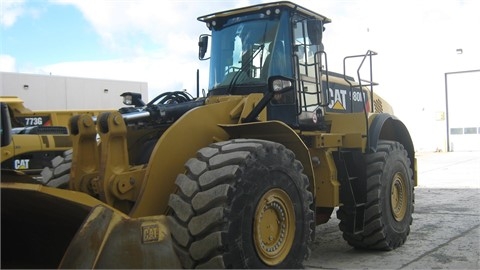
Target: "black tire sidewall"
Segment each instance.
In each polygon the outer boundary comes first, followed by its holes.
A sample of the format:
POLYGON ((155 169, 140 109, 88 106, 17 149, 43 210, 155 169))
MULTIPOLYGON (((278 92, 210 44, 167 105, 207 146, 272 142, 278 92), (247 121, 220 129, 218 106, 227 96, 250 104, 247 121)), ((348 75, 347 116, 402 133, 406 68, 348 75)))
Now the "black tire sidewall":
POLYGON ((232 268, 236 269, 249 268, 287 268, 294 269, 303 268, 303 262, 308 257, 315 214, 312 210, 313 199, 307 176, 303 174, 303 166, 295 157, 294 153, 279 143, 255 139, 235 139, 230 141, 215 143, 198 151, 197 157, 186 162, 187 173, 179 176, 175 182, 178 187, 177 194, 170 197, 169 204, 174 211, 170 217, 173 227, 174 247, 185 268, 232 268), (295 213, 295 220, 287 219, 288 224, 295 224, 295 231, 289 231, 292 238, 285 239, 288 250, 278 251, 286 257, 278 257, 282 261, 275 265, 266 265, 255 247, 254 227, 258 205, 265 206, 265 201, 260 201, 268 191, 279 196, 287 208, 288 213, 295 213))
POLYGON ((281 160, 272 159, 270 158, 258 160, 245 168, 245 172, 237 186, 237 194, 241 194, 232 201, 232 218, 231 231, 229 234, 228 246, 233 248, 231 260, 236 261, 232 267, 241 266, 251 268, 300 268, 305 258, 307 249, 305 246, 310 235, 310 222, 306 222, 308 213, 309 206, 305 197, 305 193, 306 187, 302 183, 302 174, 295 171, 295 169, 287 164, 280 166, 281 160), (293 243, 290 252, 282 263, 272 266, 267 265, 261 260, 257 254, 253 240, 253 230, 256 207, 261 197, 268 191, 277 187, 287 193, 293 203, 295 215, 295 233, 293 243), (238 239, 241 239, 241 246, 237 246, 238 239))
POLYGON ((404 237, 409 234, 409 226, 412 222, 413 200, 413 193, 411 180, 412 176, 410 170, 406 161, 406 157, 401 149, 394 149, 389 155, 385 164, 383 172, 381 176, 382 187, 380 196, 382 207, 383 216, 387 239, 391 242, 402 242, 404 237), (405 184, 407 200, 407 207, 404 218, 400 221, 397 221, 394 217, 392 208, 391 191, 394 177, 396 173, 401 173, 405 184))

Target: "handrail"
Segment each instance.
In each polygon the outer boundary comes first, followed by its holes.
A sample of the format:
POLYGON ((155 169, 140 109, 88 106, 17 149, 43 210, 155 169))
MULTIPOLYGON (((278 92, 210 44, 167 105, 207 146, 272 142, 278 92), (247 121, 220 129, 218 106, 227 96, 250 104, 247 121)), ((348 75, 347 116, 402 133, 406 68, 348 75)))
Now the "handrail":
MULTIPOLYGON (((365 53, 367 54, 354 55, 348 56, 344 58, 343 63, 343 71, 344 79, 349 85, 352 90, 352 92, 354 87, 358 87, 361 91, 363 88, 362 82, 368 83, 370 86, 370 100, 374 101, 373 100, 373 86, 378 85, 378 83, 373 82, 372 58, 372 56, 377 55, 377 53, 373 51, 369 50, 365 53), (357 70, 358 85, 354 85, 347 79, 346 72, 346 60, 348 59, 357 58, 359 57, 363 57, 357 70), (367 57, 369 58, 369 70, 370 80, 366 80, 362 79, 360 75, 360 71, 367 57)), ((365 107, 365 101, 362 97, 363 104, 365 107)), ((351 103, 353 99, 353 95, 351 95, 351 103)), ((353 106, 351 106, 351 110, 353 113, 353 106)), ((373 105, 371 108, 371 112, 373 112, 373 105)), ((363 98, 363 93, 362 96, 363 98)))
MULTIPOLYGON (((365 107, 365 99, 363 95, 363 89, 362 82, 368 83, 370 86, 370 99, 372 103, 370 107, 370 112, 374 112, 373 99, 373 86, 379 84, 374 82, 373 81, 372 56, 377 55, 377 53, 372 50, 367 50, 366 54, 360 55, 354 55, 345 57, 343 61, 343 66, 344 80, 349 84, 351 91, 350 100, 350 104, 353 104, 353 87, 357 87, 360 89, 364 111, 365 119, 366 131, 367 145, 366 149, 369 149, 370 145, 369 134, 368 113, 365 107), (354 86, 352 84, 346 77, 346 59, 357 58, 359 57, 363 57, 361 61, 357 70, 358 85, 354 86), (360 71, 367 57, 369 58, 369 72, 370 80, 361 79, 360 71)), ((353 112, 353 105, 351 107, 351 112, 353 112)))

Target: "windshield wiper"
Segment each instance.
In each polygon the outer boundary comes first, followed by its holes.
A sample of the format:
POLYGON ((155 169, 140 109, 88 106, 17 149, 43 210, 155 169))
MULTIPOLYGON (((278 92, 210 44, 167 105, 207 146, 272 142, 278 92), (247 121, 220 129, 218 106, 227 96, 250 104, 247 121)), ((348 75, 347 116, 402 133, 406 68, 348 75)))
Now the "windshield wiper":
POLYGON ((261 52, 263 53, 263 50, 265 45, 263 44, 259 46, 259 48, 248 60, 238 71, 233 77, 227 89, 226 93, 233 94, 233 88, 241 73, 244 72, 245 68, 250 65, 254 58, 261 52))

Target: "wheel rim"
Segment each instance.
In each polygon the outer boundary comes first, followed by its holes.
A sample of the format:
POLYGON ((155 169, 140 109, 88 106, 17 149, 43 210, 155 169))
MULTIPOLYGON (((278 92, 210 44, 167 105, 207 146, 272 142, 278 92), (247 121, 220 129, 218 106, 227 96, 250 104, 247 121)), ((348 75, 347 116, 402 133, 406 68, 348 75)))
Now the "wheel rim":
POLYGON ((276 265, 282 262, 290 252, 293 243, 295 230, 295 215, 292 202, 287 193, 280 189, 276 188, 270 190, 263 195, 256 207, 254 225, 254 244, 257 252, 261 260, 266 264, 272 266, 276 265))
POLYGON ((405 179, 401 173, 396 173, 394 176, 391 189, 391 205, 393 216, 396 221, 402 221, 405 216, 407 209, 407 197, 406 184, 405 179))

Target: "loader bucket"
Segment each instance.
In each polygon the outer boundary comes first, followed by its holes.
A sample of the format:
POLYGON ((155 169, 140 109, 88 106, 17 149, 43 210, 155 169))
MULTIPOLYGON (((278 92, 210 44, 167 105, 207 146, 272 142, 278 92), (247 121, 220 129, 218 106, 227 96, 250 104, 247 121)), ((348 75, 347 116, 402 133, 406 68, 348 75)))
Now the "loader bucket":
POLYGON ((34 268, 38 269, 67 268, 124 268, 181 268, 180 264, 173 250, 166 216, 156 216, 133 219, 86 194, 77 192, 45 187, 33 184, 1 183, 1 268, 34 268))

